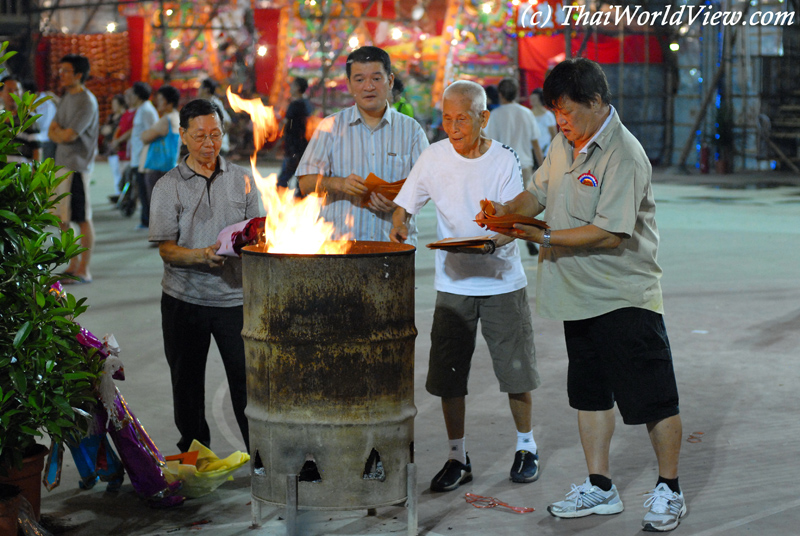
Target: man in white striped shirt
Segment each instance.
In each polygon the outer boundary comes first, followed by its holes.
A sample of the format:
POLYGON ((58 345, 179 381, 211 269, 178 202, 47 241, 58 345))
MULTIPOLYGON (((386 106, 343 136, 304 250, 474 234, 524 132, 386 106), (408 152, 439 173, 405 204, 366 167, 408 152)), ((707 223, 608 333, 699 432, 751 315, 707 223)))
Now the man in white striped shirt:
MULTIPOLYGON (((317 128, 297 168, 300 190, 304 196, 315 191, 326 196, 322 217, 335 225, 334 240, 348 236, 354 240, 388 241, 392 225, 392 214, 397 205, 381 194, 372 193, 367 206, 362 206, 362 196, 368 191, 364 180, 371 172, 387 182, 395 182, 406 178, 420 154, 429 144, 422 128, 414 119, 399 113, 389 105, 388 99, 394 80, 389 55, 378 47, 366 46, 353 51, 348 57, 346 67, 348 90, 355 99, 355 105, 325 118, 317 128)), ((412 221, 409 225, 409 243, 416 245, 416 228, 412 221)))

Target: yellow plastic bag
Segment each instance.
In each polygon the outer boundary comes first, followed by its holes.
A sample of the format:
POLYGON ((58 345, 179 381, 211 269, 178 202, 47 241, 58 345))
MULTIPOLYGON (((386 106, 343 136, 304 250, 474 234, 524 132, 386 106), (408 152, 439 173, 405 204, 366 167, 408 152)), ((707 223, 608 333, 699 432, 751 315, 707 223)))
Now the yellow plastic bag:
POLYGON ((182 487, 179 493, 189 498, 196 498, 209 494, 227 480, 233 480, 232 473, 250 460, 249 454, 239 451, 233 453, 222 460, 213 452, 195 439, 186 454, 166 457, 167 465, 166 478, 171 481, 178 480, 182 481, 182 487))

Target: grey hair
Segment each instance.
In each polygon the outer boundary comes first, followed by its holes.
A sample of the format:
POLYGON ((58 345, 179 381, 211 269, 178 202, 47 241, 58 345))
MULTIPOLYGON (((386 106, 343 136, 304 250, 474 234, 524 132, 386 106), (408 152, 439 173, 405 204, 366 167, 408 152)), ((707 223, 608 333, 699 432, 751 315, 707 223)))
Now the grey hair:
POLYGON ((487 109, 487 97, 484 88, 479 84, 475 82, 466 80, 458 80, 449 85, 444 91, 443 100, 450 92, 460 96, 467 97, 471 102, 470 111, 476 115, 487 109))

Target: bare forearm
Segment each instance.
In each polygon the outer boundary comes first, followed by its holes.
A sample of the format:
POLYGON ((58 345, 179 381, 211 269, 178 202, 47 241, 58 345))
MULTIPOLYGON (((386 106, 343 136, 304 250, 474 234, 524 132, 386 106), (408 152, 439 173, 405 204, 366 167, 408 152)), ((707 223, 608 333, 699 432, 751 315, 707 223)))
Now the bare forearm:
POLYGON ((75 141, 79 135, 75 131, 69 128, 64 128, 52 121, 48 131, 48 135, 51 140, 56 143, 69 143, 75 141))
POLYGON ((544 210, 544 206, 540 204, 538 200, 533 194, 526 190, 507 203, 504 204, 506 210, 501 213, 505 214, 514 213, 533 217, 538 215, 544 210))
POLYGON ((187 248, 179 246, 175 241, 164 241, 159 243, 159 253, 163 261, 170 264, 178 266, 183 266, 204 265, 214 267, 220 264, 220 257, 216 255, 216 249, 213 245, 203 248, 187 248))
POLYGON ((301 192, 304 196, 314 192, 321 193, 340 190, 340 183, 344 180, 340 177, 326 177, 316 174, 311 174, 298 177, 298 181, 301 192))

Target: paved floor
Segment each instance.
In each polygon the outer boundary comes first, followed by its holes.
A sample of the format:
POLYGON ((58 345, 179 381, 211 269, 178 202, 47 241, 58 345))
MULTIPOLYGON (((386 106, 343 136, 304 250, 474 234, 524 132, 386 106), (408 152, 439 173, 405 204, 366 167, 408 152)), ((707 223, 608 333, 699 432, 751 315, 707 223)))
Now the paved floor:
MULTIPOLYGON (((686 440, 691 434, 702 440, 682 443, 681 479, 690 511, 675 534, 691 535, 760 536, 798 534, 800 523, 800 466, 797 461, 799 391, 796 353, 800 342, 800 179, 783 175, 685 176, 659 171, 656 182, 667 325, 674 351, 686 440)), ((417 251, 416 342, 416 459, 419 475, 419 534, 424 535, 631 535, 639 533, 645 493, 655 485, 656 466, 644 427, 625 427, 620 420, 612 446, 612 472, 627 509, 619 515, 560 521, 546 513, 546 506, 585 478, 586 471, 578 439, 575 412, 568 407, 565 392, 566 359, 561 324, 534 316, 537 354, 543 386, 534 393, 536 438, 542 459, 542 477, 536 484, 516 485, 507 479, 516 439, 505 396, 498 392, 482 339, 476 353, 468 400, 467 442, 474 469, 474 481, 455 492, 431 495, 427 484, 446 458, 446 439, 438 401, 424 391, 433 301, 433 255, 424 247, 417 251), (535 507, 535 513, 520 515, 499 509, 476 509, 464 502, 465 491, 495 497, 513 505, 535 507)), ((170 388, 162 348, 159 307, 161 262, 141 231, 134 231, 137 220, 123 217, 105 202, 110 183, 107 167, 99 164, 93 189, 97 241, 92 265, 93 283, 69 288, 76 296, 87 296, 90 308, 79 321, 95 334, 114 333, 121 346, 127 380, 117 384, 129 404, 164 454, 173 454, 178 437, 172 422, 170 388)), ((72 536, 209 534, 223 536, 285 534, 283 510, 264 507, 262 529, 250 530, 249 479, 246 468, 212 494, 171 510, 152 510, 139 501, 128 483, 117 493, 107 493, 102 484, 89 491, 78 490, 75 466, 67 455, 61 487, 43 494, 42 511, 54 532, 72 536)), ((406 534, 406 509, 389 506, 368 517, 365 511, 300 513, 302 536, 406 534)), ((214 349, 207 374, 207 408, 212 431, 212 448, 221 455, 243 448, 232 415, 219 359, 214 349)), ((434 240, 435 216, 431 206, 421 215, 421 245, 434 240)), ((536 262, 526 254, 525 263, 533 299, 536 262)))

